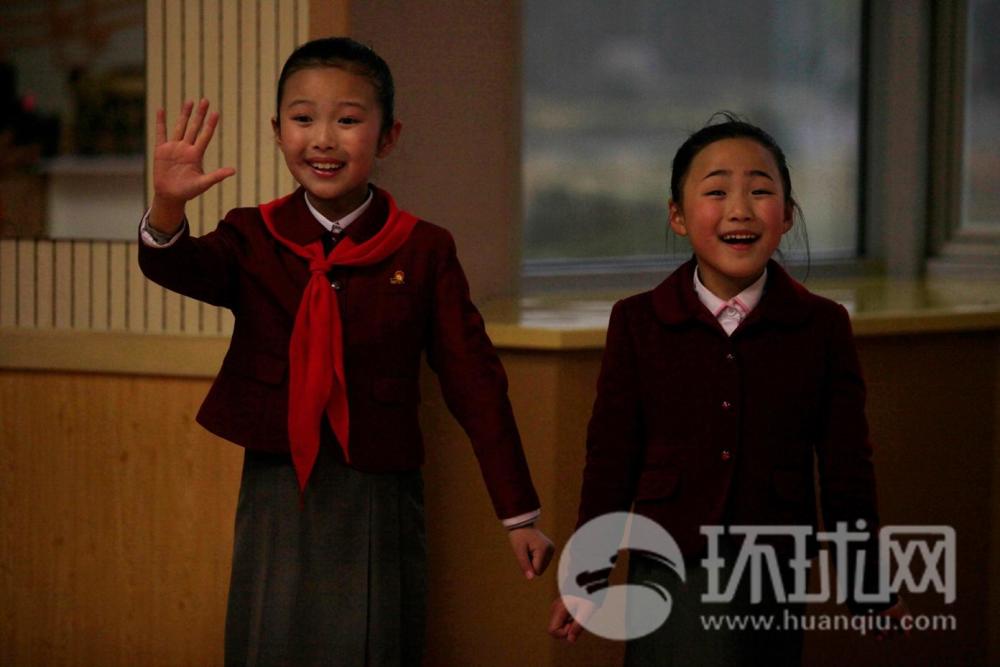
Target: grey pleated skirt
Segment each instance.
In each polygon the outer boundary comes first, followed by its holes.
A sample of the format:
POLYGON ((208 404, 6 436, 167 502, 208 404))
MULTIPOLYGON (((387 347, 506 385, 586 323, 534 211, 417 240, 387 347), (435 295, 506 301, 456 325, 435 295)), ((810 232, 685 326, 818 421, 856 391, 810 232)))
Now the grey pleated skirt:
POLYGON ((425 640, 426 560, 422 480, 419 471, 382 474, 363 473, 343 465, 335 454, 322 447, 301 506, 295 473, 289 457, 246 450, 235 525, 234 553, 226 622, 225 661, 229 666, 371 666, 420 665, 425 640))

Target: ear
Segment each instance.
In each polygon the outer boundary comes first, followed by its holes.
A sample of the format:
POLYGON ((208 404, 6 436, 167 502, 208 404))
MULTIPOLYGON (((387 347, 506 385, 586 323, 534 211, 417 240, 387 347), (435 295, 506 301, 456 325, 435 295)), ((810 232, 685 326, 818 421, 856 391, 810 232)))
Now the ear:
POLYGON ((794 223, 794 205, 791 201, 785 204, 783 226, 782 234, 787 233, 792 227, 794 223))
POLYGON ((669 225, 674 232, 680 236, 686 236, 688 233, 684 219, 683 212, 681 208, 674 200, 670 199, 668 203, 669 213, 669 225))
POLYGON ((389 129, 384 132, 379 140, 379 147, 375 157, 380 158, 387 157, 392 151, 398 141, 402 127, 401 121, 396 120, 389 129))
POLYGON ((276 117, 271 117, 271 124, 275 139, 277 145, 281 146, 280 124, 276 117))

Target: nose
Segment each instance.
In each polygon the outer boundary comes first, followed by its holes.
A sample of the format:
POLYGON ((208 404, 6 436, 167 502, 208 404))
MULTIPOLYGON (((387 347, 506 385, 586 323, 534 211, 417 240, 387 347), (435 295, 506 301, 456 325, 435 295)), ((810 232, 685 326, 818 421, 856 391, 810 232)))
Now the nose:
POLYGON ((319 150, 329 150, 336 147, 336 133, 332 123, 319 122, 314 124, 313 147, 319 150))
POLYGON ((752 206, 749 195, 744 193, 736 193, 729 199, 730 207, 728 213, 728 219, 732 221, 741 222, 749 221, 752 217, 752 206))

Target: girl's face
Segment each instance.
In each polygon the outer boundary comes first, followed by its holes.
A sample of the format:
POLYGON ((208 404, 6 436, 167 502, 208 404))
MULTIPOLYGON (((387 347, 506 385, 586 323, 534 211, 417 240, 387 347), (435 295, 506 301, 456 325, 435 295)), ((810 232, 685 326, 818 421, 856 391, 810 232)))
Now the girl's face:
POLYGON ((705 147, 694 157, 682 185, 682 204, 670 201, 670 226, 677 234, 688 237, 698 261, 699 275, 704 285, 717 296, 724 299, 731 299, 759 278, 783 235, 792 226, 792 205, 787 201, 776 162, 767 149, 752 139, 722 139, 705 147))
POLYGON ((375 88, 367 78, 337 67, 322 66, 300 70, 287 78, 279 108, 279 117, 272 120, 276 140, 292 175, 309 193, 311 202, 327 219, 336 220, 351 212, 363 203, 367 196, 367 187, 376 158, 388 156, 399 137, 400 127, 399 121, 383 133, 381 129, 382 111, 377 101, 375 88))

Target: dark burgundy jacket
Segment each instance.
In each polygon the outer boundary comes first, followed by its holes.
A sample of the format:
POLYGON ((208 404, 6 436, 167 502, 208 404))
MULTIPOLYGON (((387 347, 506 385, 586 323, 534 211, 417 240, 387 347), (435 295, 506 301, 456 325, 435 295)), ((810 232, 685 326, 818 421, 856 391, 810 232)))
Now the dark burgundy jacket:
POLYGON ((633 509, 663 525, 687 556, 701 555, 706 544, 699 527, 706 524, 766 525, 817 525, 814 477, 815 455, 824 520, 829 530, 839 521, 865 520, 869 528, 877 528, 876 491, 865 410, 865 390, 846 310, 836 303, 808 292, 772 260, 762 300, 730 337, 699 300, 693 285, 694 259, 679 268, 653 290, 619 301, 612 311, 596 401, 589 427, 579 524, 606 512, 633 509))
MULTIPOLYGON (((539 507, 508 398, 506 374, 485 331, 482 318, 470 300, 468 286, 451 236, 445 229, 420 220, 403 246, 386 260, 365 267, 337 267, 328 275, 338 295, 344 329, 344 354, 350 414, 350 454, 352 467, 369 472, 401 471, 419 467, 425 458, 418 420, 420 359, 423 352, 438 377, 446 403, 470 438, 498 516, 506 519, 539 507)), ((170 290, 231 310, 236 318, 231 342, 221 368, 196 418, 211 432, 246 448, 287 453, 288 349, 294 319, 309 273, 305 261, 281 245, 267 230, 256 207, 232 210, 214 231, 196 239, 186 233, 170 248, 151 248, 139 243, 139 264, 147 277, 170 290)), ((317 240, 326 231, 308 211, 301 188, 296 194, 294 213, 275 222, 285 237, 302 245, 317 240)), ((371 206, 344 232, 358 244, 370 238, 384 225, 388 209, 384 195, 377 188, 371 206)), ((324 446, 339 452, 325 418, 322 430, 324 446)))

